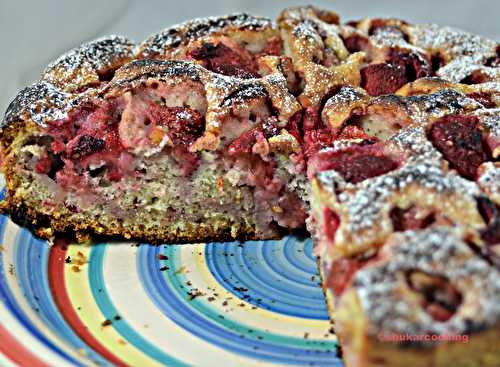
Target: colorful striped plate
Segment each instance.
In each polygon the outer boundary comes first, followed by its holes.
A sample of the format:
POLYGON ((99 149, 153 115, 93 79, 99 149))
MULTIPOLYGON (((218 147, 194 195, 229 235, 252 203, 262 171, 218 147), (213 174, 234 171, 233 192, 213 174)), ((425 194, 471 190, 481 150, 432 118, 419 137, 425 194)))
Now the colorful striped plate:
POLYGON ((134 366, 242 366, 293 365, 342 366, 337 354, 336 338, 331 329, 310 240, 290 237, 278 241, 218 243, 175 246, 128 243, 101 243, 90 246, 57 244, 52 246, 32 236, 30 232, 17 226, 6 217, 0 216, 0 366, 51 366, 129 365, 134 366))

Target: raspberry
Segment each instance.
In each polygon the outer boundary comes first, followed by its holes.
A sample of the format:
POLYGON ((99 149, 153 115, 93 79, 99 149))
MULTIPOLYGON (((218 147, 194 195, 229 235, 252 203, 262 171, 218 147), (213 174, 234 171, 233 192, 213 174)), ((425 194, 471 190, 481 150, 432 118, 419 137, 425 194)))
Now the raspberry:
POLYGON ((335 236, 335 232, 336 232, 340 224, 340 219, 337 214, 333 211, 327 208, 323 210, 323 224, 324 232, 328 240, 333 241, 335 236))
POLYGON ((369 65, 361 69, 362 86, 371 96, 376 96, 393 93, 407 83, 423 77, 431 75, 431 66, 423 57, 415 53, 409 53, 391 52, 387 58, 385 63, 375 64, 369 65))
POLYGON ((383 63, 379 64, 374 64, 366 66, 360 70, 362 79, 361 86, 372 96, 376 96, 393 93, 407 82, 404 68, 398 66, 394 66, 387 63, 383 63))
POLYGON ((104 140, 87 135, 81 135, 77 141, 70 154, 72 158, 80 158, 94 153, 99 152, 105 149, 105 144, 104 140))
POLYGON ((252 78, 257 78, 260 76, 256 71, 256 67, 252 57, 249 52, 243 49, 234 50, 222 43, 215 45, 211 43, 203 43, 201 47, 191 50, 188 56, 196 60, 202 60, 206 68, 217 73, 229 76, 234 76, 245 79, 252 78))

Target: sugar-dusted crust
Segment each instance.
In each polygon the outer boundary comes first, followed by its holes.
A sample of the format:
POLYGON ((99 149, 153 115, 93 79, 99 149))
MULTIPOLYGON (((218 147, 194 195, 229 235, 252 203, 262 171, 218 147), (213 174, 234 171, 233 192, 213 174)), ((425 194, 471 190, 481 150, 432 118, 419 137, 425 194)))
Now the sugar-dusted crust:
POLYGON ((189 48, 190 44, 208 40, 212 37, 228 37, 240 41, 248 41, 265 39, 277 35, 277 28, 270 19, 262 17, 257 17, 244 13, 237 13, 229 15, 214 17, 200 18, 167 28, 158 33, 152 35, 139 45, 137 52, 139 58, 167 59, 185 56, 185 50, 189 48))
POLYGON ((219 138, 223 128, 223 119, 232 113, 232 109, 239 105, 251 104, 257 100, 263 101, 268 100, 271 105, 277 112, 277 116, 283 126, 301 108, 299 104, 286 88, 286 79, 277 69, 260 79, 243 80, 219 75, 209 71, 198 65, 185 61, 166 61, 145 59, 133 61, 117 71, 115 77, 101 92, 106 96, 113 96, 149 79, 171 81, 177 78, 198 82, 202 84, 205 91, 207 102, 207 109, 205 127, 203 136, 190 148, 194 150, 200 150, 204 149, 215 150, 219 147, 219 138))
POLYGON ((98 85, 101 81, 106 81, 112 78, 114 70, 133 59, 135 46, 133 42, 122 36, 108 36, 84 44, 67 52, 47 66, 43 74, 42 79, 59 87, 65 91, 71 91, 94 85, 98 85))
MULTIPOLYGON (((395 263, 401 261, 414 270, 429 271, 425 264, 437 251, 424 242, 424 237, 439 238, 438 242, 455 235, 482 248, 475 252, 465 249, 474 264, 482 264, 486 271, 482 276, 472 274, 464 280, 480 284, 481 292, 463 288, 464 297, 479 297, 484 304, 494 304, 498 291, 495 279, 497 270, 476 254, 484 252, 498 253, 500 219, 498 213, 498 128, 499 124, 498 43, 448 27, 414 25, 395 19, 365 19, 344 25, 337 21, 327 22, 319 18, 317 10, 310 8, 293 9, 283 13, 280 19, 286 52, 297 62, 307 93, 317 98, 312 103, 302 94, 299 99, 305 107, 318 114, 320 123, 336 138, 326 139, 323 135, 308 163, 308 175, 312 178, 311 215, 307 225, 313 235, 323 271, 323 277, 336 330, 344 349, 344 359, 348 366, 372 366, 445 365, 462 360, 464 365, 497 365, 499 356, 489 345, 498 335, 500 317, 492 311, 482 328, 456 328, 454 332, 468 334, 471 343, 465 346, 455 342, 418 344, 379 340, 377 334, 384 332, 383 324, 393 322, 396 327, 390 332, 398 334, 424 333, 442 335, 448 331, 441 322, 434 320, 426 322, 412 318, 420 309, 408 313, 407 321, 413 321, 417 331, 395 318, 399 303, 412 303, 416 298, 395 285, 402 279, 395 263), (325 86, 334 79, 330 78, 322 83, 309 82, 315 70, 332 70, 340 67, 353 55, 360 55, 359 77, 331 89, 325 86), (396 293, 367 298, 371 294, 379 294, 386 283, 388 290, 396 293), (370 271, 376 278, 360 283, 370 271), (336 39, 341 39, 343 47, 334 47, 336 39), (421 258, 411 254, 419 249, 421 258), (448 234, 450 226, 458 231, 448 234), (375 316, 380 323, 371 322, 375 316)), ((452 257, 447 261, 445 255, 437 273, 445 277, 458 268, 452 257)), ((482 323, 477 308, 470 322, 482 323)), ((449 240, 451 249, 465 245, 449 240)), ((464 319, 454 315, 453 323, 464 319)), ((410 311, 416 308, 411 305, 404 310, 410 311)))
POLYGON ((339 177, 332 178, 328 171, 317 174, 317 185, 330 194, 334 192, 333 187, 338 189, 345 187, 339 195, 328 198, 332 209, 340 218, 340 224, 335 235, 335 244, 333 256, 350 256, 371 250, 384 243, 394 231, 389 212, 395 207, 406 207, 415 206, 424 211, 437 211, 448 221, 465 228, 480 229, 486 226, 477 209, 475 199, 481 195, 480 190, 473 184, 455 175, 447 175, 438 165, 419 161, 411 164, 390 173, 371 180, 366 180, 353 187, 346 187, 346 183, 339 177))

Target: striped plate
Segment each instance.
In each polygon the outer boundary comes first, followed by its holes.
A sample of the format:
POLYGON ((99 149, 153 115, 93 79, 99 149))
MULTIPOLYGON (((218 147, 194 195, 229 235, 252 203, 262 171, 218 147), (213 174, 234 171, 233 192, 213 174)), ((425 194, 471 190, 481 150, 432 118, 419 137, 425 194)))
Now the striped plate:
POLYGON ((310 241, 291 237, 278 241, 160 246, 132 243, 99 243, 92 246, 55 244, 51 247, 1 215, 0 223, 0 365, 47 366, 127 365, 140 366, 214 366, 297 365, 342 366, 336 354, 336 339, 331 330, 310 241))

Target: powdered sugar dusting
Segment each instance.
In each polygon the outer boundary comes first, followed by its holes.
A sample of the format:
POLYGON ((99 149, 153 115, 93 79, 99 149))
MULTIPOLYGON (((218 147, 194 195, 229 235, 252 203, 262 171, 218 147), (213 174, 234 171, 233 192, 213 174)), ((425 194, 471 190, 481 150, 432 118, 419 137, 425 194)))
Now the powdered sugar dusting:
POLYGON ((486 162, 479 168, 480 174, 478 183, 482 190, 486 192, 499 206, 500 204, 500 165, 492 162, 486 162))
POLYGON ((112 68, 117 68, 122 64, 132 59, 134 43, 122 36, 111 35, 84 44, 67 52, 50 64, 45 70, 42 78, 53 83, 69 83, 73 84, 77 87, 83 85, 85 75, 79 75, 86 72, 93 73, 98 79, 98 74, 105 72, 112 68))
POLYGON ((467 97, 461 93, 451 89, 443 89, 432 94, 411 96, 405 97, 405 102, 408 109, 413 120, 418 123, 425 124, 432 120, 448 114, 462 113, 468 111, 472 111, 483 107, 480 103, 471 98, 467 97))
POLYGON ((390 141, 396 144, 401 150, 405 152, 407 161, 416 160, 424 161, 430 163, 435 162, 440 165, 442 156, 440 152, 436 150, 432 143, 428 141, 423 126, 417 126, 413 125, 402 130, 391 138, 390 141))
POLYGON ((360 100, 367 95, 362 94, 359 90, 349 86, 341 87, 337 93, 327 100, 325 104, 324 109, 328 109, 338 105, 345 105, 351 102, 360 100))
POLYGON ((447 228, 433 228, 420 231, 409 231, 394 235, 383 250, 387 253, 387 260, 362 269, 355 275, 354 284, 362 306, 364 315, 368 317, 375 332, 409 333, 414 334, 467 334, 495 324, 500 318, 500 272, 481 257, 478 257, 462 239, 460 231, 447 228), (410 291, 404 275, 416 269, 427 274, 445 278, 463 294, 462 301, 453 317, 443 322, 437 322, 410 297, 403 296, 410 291))
POLYGON ((220 32, 227 28, 242 30, 260 30, 275 27, 269 18, 255 17, 245 13, 236 13, 231 15, 216 17, 210 17, 195 19, 166 29, 150 37, 139 46, 140 52, 144 58, 152 57, 160 55, 165 52, 166 49, 180 46, 185 44, 190 41, 213 33, 220 32))
POLYGON ((69 110, 73 108, 82 100, 83 96, 77 97, 71 94, 63 92, 47 82, 41 81, 23 89, 10 104, 7 109, 5 116, 0 127, 3 128, 11 123, 24 120, 27 118, 44 127, 47 121, 52 120, 62 119, 66 117, 69 110))
POLYGON ((479 110, 474 113, 479 119, 484 126, 488 129, 490 134, 500 138, 500 108, 495 109, 487 109, 479 110))
POLYGON ((450 27, 432 24, 430 25, 419 25, 409 26, 407 30, 410 36, 410 41, 415 45, 433 52, 442 52, 451 59, 466 56, 473 57, 477 60, 495 56, 496 52, 497 43, 489 39, 450 27))
POLYGON ((456 194, 462 194, 468 197, 479 196, 480 192, 476 184, 468 181, 455 174, 447 174, 437 165, 425 162, 413 162, 385 175, 376 177, 370 180, 363 181, 356 186, 356 190, 351 193, 343 193, 338 196, 339 202, 347 208, 350 220, 348 224, 349 231, 354 234, 365 229, 369 229, 382 220, 383 208, 390 197, 410 185, 418 185, 424 188, 432 190, 439 193, 448 192, 456 194))
POLYGON ((460 82, 470 76, 473 72, 478 71, 483 75, 483 77, 490 81, 495 81, 500 80, 500 67, 492 67, 484 66, 483 63, 487 60, 483 57, 471 56, 464 56, 454 60, 437 70, 436 75, 444 79, 456 82, 460 82))

